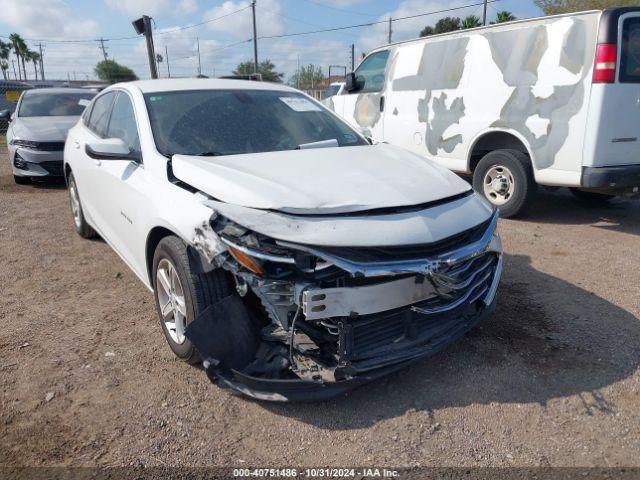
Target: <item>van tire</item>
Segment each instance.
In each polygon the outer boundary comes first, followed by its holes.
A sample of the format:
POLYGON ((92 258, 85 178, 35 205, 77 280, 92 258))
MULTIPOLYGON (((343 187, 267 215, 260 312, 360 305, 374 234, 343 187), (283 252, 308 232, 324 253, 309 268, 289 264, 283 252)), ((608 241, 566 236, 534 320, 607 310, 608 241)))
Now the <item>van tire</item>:
POLYGON ((581 190, 577 188, 569 188, 572 194, 578 199, 586 203, 604 205, 609 203, 615 196, 615 195, 593 192, 581 190))
POLYGON ((524 214, 535 199, 537 188, 530 159, 526 154, 516 150, 503 149, 493 151, 484 156, 477 165, 473 175, 473 186, 474 190, 485 197, 488 201, 499 209, 501 218, 509 218, 524 214))
POLYGON ((205 309, 231 294, 230 282, 224 271, 219 268, 207 273, 194 272, 189 261, 186 244, 179 238, 175 236, 167 236, 160 241, 155 251, 153 261, 153 285, 158 316, 165 337, 170 347, 176 356, 190 364, 197 364, 201 362, 200 356, 195 348, 186 337, 179 344, 167 328, 161 311, 158 281, 158 268, 162 261, 165 266, 169 262, 177 274, 183 295, 186 314, 185 319, 186 326, 198 317, 205 309))

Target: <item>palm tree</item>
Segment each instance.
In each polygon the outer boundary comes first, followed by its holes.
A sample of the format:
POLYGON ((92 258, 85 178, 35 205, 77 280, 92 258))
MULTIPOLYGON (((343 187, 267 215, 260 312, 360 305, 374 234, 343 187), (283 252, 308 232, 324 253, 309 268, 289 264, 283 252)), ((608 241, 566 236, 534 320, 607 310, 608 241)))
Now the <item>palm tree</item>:
POLYGON ((33 62, 34 68, 34 72, 35 80, 38 80, 38 73, 37 66, 40 59, 40 54, 34 51, 28 50, 26 56, 25 56, 27 61, 33 62))
POLYGON ((27 45, 23 42, 20 48, 21 59, 24 76, 24 80, 27 80, 26 65, 25 61, 26 62, 30 53, 30 51, 27 45))
POLYGON ((0 40, 0 68, 2 72, 4 80, 8 80, 8 75, 7 71, 9 66, 8 61, 11 50, 11 44, 0 40))
POLYGON ((491 23, 494 24, 508 22, 517 20, 517 16, 516 18, 511 12, 505 11, 501 11, 497 13, 496 21, 491 23))
POLYGON ((22 48, 20 47, 25 46, 24 41, 19 34, 13 33, 9 35, 9 39, 14 50, 15 55, 18 61, 18 72, 19 80, 23 79, 19 68, 20 64, 21 52, 22 48))
POLYGON ((461 27, 463 29, 465 29, 474 28, 482 26, 482 24, 479 17, 478 17, 474 15, 471 15, 466 17, 462 20, 461 27))

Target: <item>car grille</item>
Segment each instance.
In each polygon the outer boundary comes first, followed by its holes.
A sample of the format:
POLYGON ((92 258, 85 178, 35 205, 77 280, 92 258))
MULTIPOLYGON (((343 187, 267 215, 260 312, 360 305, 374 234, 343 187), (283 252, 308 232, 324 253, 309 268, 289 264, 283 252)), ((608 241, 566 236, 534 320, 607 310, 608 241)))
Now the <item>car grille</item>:
POLYGON ((479 239, 487 229, 492 220, 490 219, 485 222, 465 231, 434 243, 419 245, 384 247, 323 247, 319 250, 334 256, 354 262, 362 263, 422 259, 448 252, 462 245, 471 243, 479 239))
POLYGON ((37 142, 37 150, 48 151, 62 151, 64 150, 65 142, 37 142))
POLYGON ((431 281, 436 289, 440 292, 439 296, 409 307, 405 307, 394 311, 362 316, 341 321, 339 325, 338 355, 342 363, 346 362, 359 371, 365 371, 393 362, 397 362, 417 356, 425 350, 449 343, 472 327, 486 306, 482 300, 490 290, 498 269, 499 255, 491 252, 453 266, 448 270, 425 280, 431 281))
POLYGON ((63 176, 63 161, 45 161, 38 164, 47 171, 50 175, 55 176, 63 176))

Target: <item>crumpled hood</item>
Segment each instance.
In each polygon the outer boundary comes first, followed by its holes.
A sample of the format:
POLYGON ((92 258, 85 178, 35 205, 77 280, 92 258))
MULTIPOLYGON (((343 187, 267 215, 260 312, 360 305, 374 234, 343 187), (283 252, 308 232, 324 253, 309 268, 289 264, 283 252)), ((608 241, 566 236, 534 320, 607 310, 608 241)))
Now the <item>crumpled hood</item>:
POLYGON ((50 116, 46 117, 18 117, 12 123, 13 133, 15 138, 33 141, 65 141, 69 130, 72 127, 77 123, 79 117, 75 116, 50 116))
POLYGON ((245 207, 303 214, 307 213, 326 214, 346 213, 391 207, 411 206, 432 202, 463 193, 471 189, 470 185, 451 172, 410 152, 385 144, 371 146, 325 148, 213 157, 200 157, 176 155, 172 158, 173 173, 180 180, 223 202, 245 207))

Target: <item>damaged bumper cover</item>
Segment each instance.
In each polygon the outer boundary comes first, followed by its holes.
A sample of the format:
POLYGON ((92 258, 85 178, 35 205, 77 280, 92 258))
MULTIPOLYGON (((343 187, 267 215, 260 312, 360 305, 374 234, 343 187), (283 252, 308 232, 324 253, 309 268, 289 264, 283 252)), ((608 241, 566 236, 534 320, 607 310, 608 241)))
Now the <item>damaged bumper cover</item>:
POLYGON ((213 225, 213 229, 229 250, 215 260, 235 277, 239 295, 223 299, 189 325, 186 334, 203 356, 208 376, 222 386, 257 399, 273 401, 303 401, 329 398, 402 368, 417 360, 434 354, 462 336, 493 311, 502 268, 502 246, 497 231, 498 211, 482 224, 436 244, 378 248, 368 247, 317 247, 274 239, 267 247, 254 233, 236 225, 213 225))

